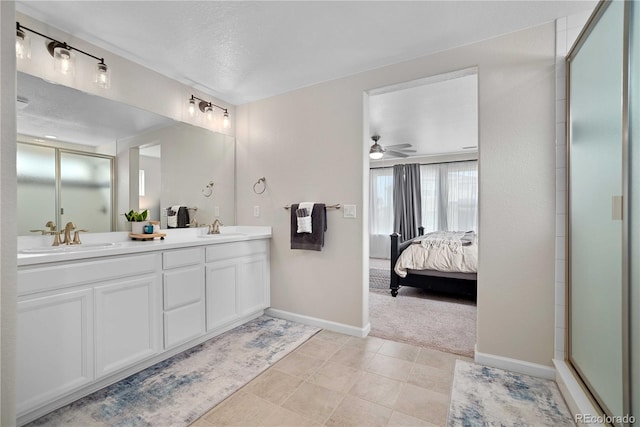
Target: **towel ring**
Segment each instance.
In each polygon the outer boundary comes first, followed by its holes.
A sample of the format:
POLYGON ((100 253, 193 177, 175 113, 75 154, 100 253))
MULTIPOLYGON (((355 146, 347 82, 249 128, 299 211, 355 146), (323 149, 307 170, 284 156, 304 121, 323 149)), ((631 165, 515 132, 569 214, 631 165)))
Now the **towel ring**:
POLYGON ((254 182, 253 189, 254 193, 259 194, 263 194, 266 189, 266 179, 263 175, 263 177, 259 178, 257 182, 255 184, 254 182), (257 191, 256 188, 261 182, 263 184, 263 188, 262 191, 257 191))
POLYGON ((205 197, 209 197, 211 196, 213 192, 214 182, 212 181, 210 181, 202 191, 202 193, 205 197))

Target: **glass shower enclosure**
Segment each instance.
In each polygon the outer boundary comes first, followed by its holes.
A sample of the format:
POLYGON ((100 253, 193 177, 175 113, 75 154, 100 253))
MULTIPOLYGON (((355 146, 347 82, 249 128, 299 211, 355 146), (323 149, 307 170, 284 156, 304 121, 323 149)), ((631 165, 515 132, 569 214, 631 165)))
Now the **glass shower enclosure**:
POLYGON ((638 371, 640 364, 638 349, 638 312, 640 267, 640 148, 638 136, 638 76, 640 72, 637 55, 638 12, 639 4, 617 0, 601 2, 567 58, 568 81, 568 234, 569 238, 568 293, 568 361, 603 412, 614 425, 630 425, 628 417, 640 411, 638 371))

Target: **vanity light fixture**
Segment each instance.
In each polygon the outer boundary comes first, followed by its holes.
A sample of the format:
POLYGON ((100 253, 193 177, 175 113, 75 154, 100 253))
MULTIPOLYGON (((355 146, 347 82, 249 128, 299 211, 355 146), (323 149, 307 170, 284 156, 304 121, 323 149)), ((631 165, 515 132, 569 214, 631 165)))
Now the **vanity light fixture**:
POLYGON ((16 23, 16 55, 17 59, 31 59, 30 39, 28 35, 21 27, 19 23, 16 23))
POLYGON ((74 63, 75 59, 74 51, 92 58, 98 61, 95 71, 94 78, 94 82, 100 87, 106 89, 110 87, 110 71, 103 58, 98 57, 60 41, 45 35, 39 32, 24 26, 16 21, 16 57, 19 59, 31 58, 30 41, 26 31, 36 34, 50 41, 47 45, 47 50, 54 59, 54 69, 64 75, 72 75, 75 71, 74 63))
POLYGON ((191 95, 188 101, 188 111, 190 116, 193 117, 196 112, 196 105, 201 112, 205 114, 207 120, 212 121, 214 120, 214 113, 213 106, 223 111, 223 128, 229 128, 230 124, 228 109, 217 105, 209 101, 206 101, 198 97, 191 95))

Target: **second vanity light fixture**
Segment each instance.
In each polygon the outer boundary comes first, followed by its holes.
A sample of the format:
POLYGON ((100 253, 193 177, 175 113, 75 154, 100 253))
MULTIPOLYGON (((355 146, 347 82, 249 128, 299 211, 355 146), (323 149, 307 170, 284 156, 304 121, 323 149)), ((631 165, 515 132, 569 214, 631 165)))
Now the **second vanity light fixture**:
POLYGON ((38 35, 50 41, 47 45, 47 49, 49 53, 54 59, 54 69, 64 75, 73 75, 75 71, 74 66, 74 58, 73 50, 92 58, 98 61, 95 71, 94 78, 94 82, 100 87, 106 89, 110 88, 110 72, 103 58, 98 57, 62 42, 22 25, 16 21, 16 55, 18 59, 31 59, 31 53, 30 40, 26 31, 38 35))
POLYGON ((192 118, 195 115, 197 107, 202 113, 204 113, 208 121, 214 121, 214 115, 213 106, 223 111, 223 128, 230 128, 230 123, 228 109, 204 100, 191 94, 191 96, 188 101, 189 102, 188 109, 189 114, 192 118))

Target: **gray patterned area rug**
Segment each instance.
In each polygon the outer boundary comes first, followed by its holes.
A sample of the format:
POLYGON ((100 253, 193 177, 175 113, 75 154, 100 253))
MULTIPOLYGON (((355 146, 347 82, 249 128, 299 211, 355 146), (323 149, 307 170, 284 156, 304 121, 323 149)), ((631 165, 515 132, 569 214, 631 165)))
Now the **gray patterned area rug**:
POLYGON ((318 332, 317 328, 266 316, 262 316, 208 341, 159 363, 34 421, 29 426, 63 426, 93 427, 97 426, 158 427, 176 427, 188 425, 318 332))
POLYGON ((448 427, 470 426, 575 426, 571 415, 555 383, 551 381, 458 360, 457 359, 455 369, 448 419, 448 427))

